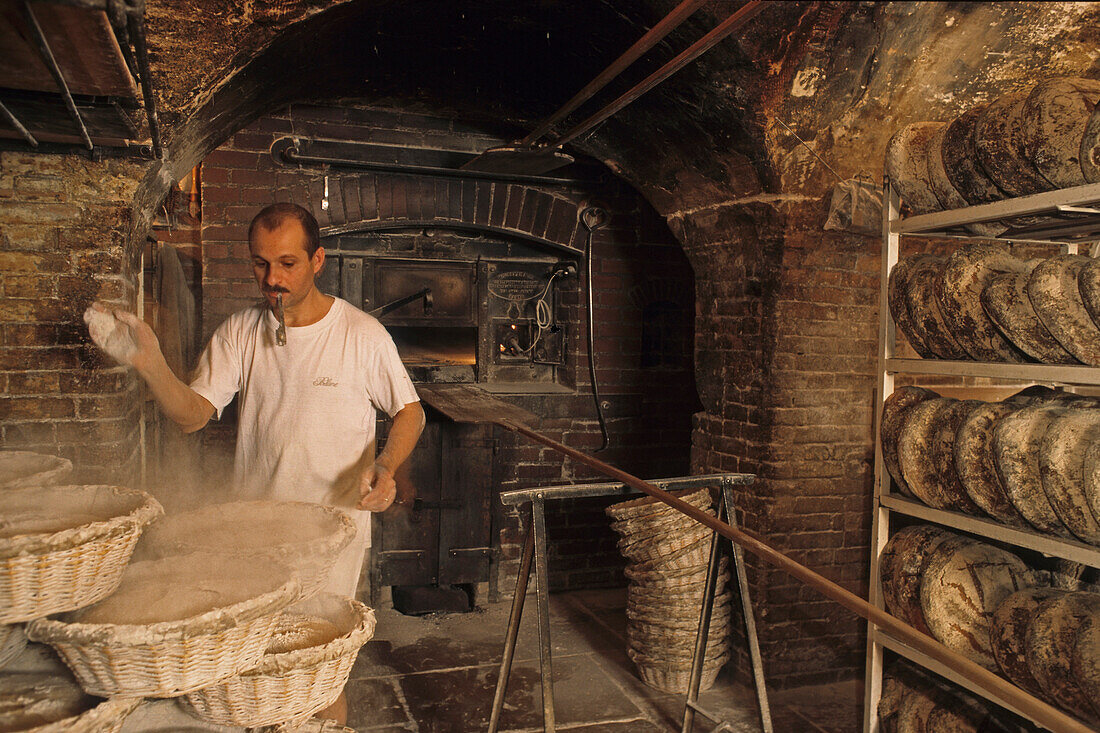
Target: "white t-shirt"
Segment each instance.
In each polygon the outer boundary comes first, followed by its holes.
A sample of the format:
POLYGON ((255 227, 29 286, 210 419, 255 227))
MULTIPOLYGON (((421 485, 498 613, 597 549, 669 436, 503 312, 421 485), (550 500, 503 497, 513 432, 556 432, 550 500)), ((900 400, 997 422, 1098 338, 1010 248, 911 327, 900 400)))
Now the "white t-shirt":
POLYGON ((362 467, 374 461, 376 408, 391 416, 419 399, 389 334, 376 319, 337 297, 324 318, 309 326, 287 327, 287 345, 276 346, 274 334, 277 323, 269 308, 262 304, 236 312, 216 329, 198 364, 191 388, 214 405, 218 416, 238 393, 238 427, 233 498, 307 501, 341 508, 352 516, 360 532, 342 559, 340 565, 356 564, 350 555, 358 555, 358 565, 342 569, 345 574, 353 572, 352 593, 370 537, 370 513, 354 509, 359 497, 357 478, 362 467))

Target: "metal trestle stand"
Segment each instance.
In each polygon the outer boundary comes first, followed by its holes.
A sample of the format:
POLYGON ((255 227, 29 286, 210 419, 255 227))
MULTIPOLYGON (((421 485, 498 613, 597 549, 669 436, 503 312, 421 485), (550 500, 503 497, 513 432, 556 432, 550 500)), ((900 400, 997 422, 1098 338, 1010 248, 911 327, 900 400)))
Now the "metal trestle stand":
MULTIPOLYGON (((544 732, 556 731, 555 720, 550 632, 545 505, 548 500, 600 496, 618 496, 629 497, 638 493, 624 483, 608 483, 571 485, 525 489, 501 493, 501 501, 507 505, 531 504, 531 520, 520 565, 488 728, 489 733, 498 731, 533 562, 535 570, 544 732)), ((720 537, 716 534, 713 539, 683 720, 682 733, 691 733, 697 713, 717 723, 714 732, 734 729, 697 703, 711 614, 719 570, 720 537)), ((741 548, 731 541, 734 566, 738 584, 763 731, 773 733, 755 625, 741 548)), ((672 491, 718 485, 721 489, 719 517, 733 523, 732 486, 752 483, 756 477, 750 474, 727 473, 656 480, 650 482, 663 490, 672 491)))

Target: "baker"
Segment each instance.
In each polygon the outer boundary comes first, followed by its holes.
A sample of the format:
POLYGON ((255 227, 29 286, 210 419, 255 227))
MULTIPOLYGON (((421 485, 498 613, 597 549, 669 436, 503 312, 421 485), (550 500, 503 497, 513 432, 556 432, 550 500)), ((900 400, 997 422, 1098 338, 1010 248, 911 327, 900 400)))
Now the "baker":
MULTIPOLYGON (((424 427, 424 412, 390 335, 378 321, 344 300, 321 293, 314 282, 325 261, 317 222, 310 212, 295 204, 277 203, 260 210, 249 226, 249 248, 253 273, 264 301, 234 313, 217 328, 201 356, 190 386, 177 378, 169 368, 151 328, 135 315, 118 311, 114 316, 131 329, 134 345, 116 358, 133 366, 148 385, 163 413, 188 433, 199 430, 238 396, 238 431, 234 468, 235 498, 307 501, 347 509, 358 527, 357 539, 340 555, 325 591, 354 597, 370 536, 370 513, 388 510, 396 496, 394 472, 410 455, 424 427), (393 417, 384 451, 375 456, 376 409, 393 417)), ((344 695, 324 715, 344 724, 347 713, 344 695)))

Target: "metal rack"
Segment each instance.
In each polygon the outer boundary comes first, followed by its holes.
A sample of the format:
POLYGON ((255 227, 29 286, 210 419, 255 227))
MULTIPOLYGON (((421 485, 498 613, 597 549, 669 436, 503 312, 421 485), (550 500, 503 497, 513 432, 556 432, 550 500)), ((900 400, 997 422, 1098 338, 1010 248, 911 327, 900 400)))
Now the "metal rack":
MULTIPOLYGON (((884 197, 878 369, 874 419, 875 459, 869 602, 883 609, 879 556, 888 538, 892 511, 1045 554, 1100 567, 1100 548, 1075 541, 1009 527, 987 519, 933 508, 891 491, 891 479, 883 463, 879 431, 883 401, 893 392, 895 374, 976 377, 1078 386, 1100 386, 1100 369, 1089 366, 991 363, 900 358, 895 355, 896 332, 888 307, 888 275, 898 260, 900 240, 903 235, 973 239, 962 227, 967 224, 995 221, 1009 222, 1008 230, 997 238, 1008 243, 1030 243, 1057 246, 1062 252, 1076 253, 1080 245, 1100 240, 1100 183, 1086 185, 955 210, 901 218, 899 197, 887 180, 884 197)), ((880 732, 877 710, 882 691, 883 653, 886 648, 1014 712, 1020 713, 1009 701, 981 690, 935 661, 869 623, 868 632, 864 716, 864 733, 880 732)))

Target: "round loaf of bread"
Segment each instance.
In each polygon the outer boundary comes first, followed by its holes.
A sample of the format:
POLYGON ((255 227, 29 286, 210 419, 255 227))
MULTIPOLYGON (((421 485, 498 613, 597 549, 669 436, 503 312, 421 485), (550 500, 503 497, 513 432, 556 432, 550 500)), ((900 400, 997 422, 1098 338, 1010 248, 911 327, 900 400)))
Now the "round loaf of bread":
POLYGON ((1028 628, 1026 645, 1029 670, 1044 694, 1063 707, 1086 720, 1093 721, 1099 720, 1088 699, 1074 677, 1072 670, 1072 658, 1082 629, 1092 616, 1100 611, 1100 594, 1084 592, 1070 592, 1050 599, 1041 604, 1028 628))
POLYGON ((993 450, 994 428, 1001 419, 1022 407, 1010 401, 981 404, 970 412, 966 419, 960 426, 955 438, 955 464, 962 487, 973 503, 989 516, 1005 524, 1020 527, 1028 526, 1026 522, 1013 505, 1006 493, 996 469, 996 462, 993 450))
POLYGON ((955 456, 956 437, 960 428, 970 413, 985 403, 974 400, 963 400, 940 411, 935 415, 930 456, 937 475, 941 493, 948 502, 945 508, 974 515, 981 515, 982 511, 966 492, 961 482, 956 465, 955 456))
POLYGON ((980 299, 982 306, 992 322, 1009 341, 1036 361, 1043 363, 1075 364, 1079 363, 1051 334, 1036 313, 1027 294, 1026 288, 1030 273, 1038 261, 1030 261, 1026 272, 999 273, 992 276, 981 292, 980 299))
POLYGON ((973 138, 976 155, 980 165, 997 187, 1011 196, 1023 196, 1050 190, 1054 188, 1021 153, 1023 118, 1023 110, 1029 91, 1021 91, 1004 95, 992 102, 979 117, 973 138))
MULTIPOLYGON (((943 156, 943 149, 949 124, 939 126, 929 144, 927 164, 928 181, 932 190, 939 202, 941 210, 965 208, 970 204, 955 187, 947 174, 943 156)), ((978 222, 965 225, 966 229, 977 236, 996 237, 1005 230, 1005 226, 998 222, 978 222)))
POLYGON ((988 105, 980 105, 970 109, 949 123, 945 131, 941 152, 946 173, 953 186, 969 204, 974 205, 991 202, 1003 199, 1005 195, 988 176, 978 162, 975 152, 973 137, 978 120, 984 113, 988 105))
POLYGON ((938 122, 919 122, 910 124, 895 133, 888 142, 885 159, 885 171, 902 200, 916 215, 941 210, 941 205, 929 181, 928 164, 931 143, 936 139, 936 132, 945 124, 938 122))
POLYGON ((906 339, 920 357, 925 358, 934 358, 935 354, 924 341, 921 333, 916 329, 908 307, 906 296, 908 289, 908 279, 913 257, 900 259, 891 270, 889 275, 887 292, 889 309, 897 329, 906 339))
POLYGON ((1083 464, 1082 490, 1086 504, 1095 519, 1100 520, 1100 443, 1094 443, 1086 448, 1083 464))
POLYGON ((939 288, 938 281, 942 278, 945 265, 943 258, 929 255, 915 257, 910 265, 906 298, 906 303, 914 330, 920 340, 939 358, 953 360, 964 360, 970 358, 945 320, 936 294, 939 288))
POLYGON ((883 461, 899 492, 907 496, 915 496, 904 479, 900 466, 898 455, 898 443, 905 416, 911 407, 921 402, 938 397, 937 393, 924 388, 912 386, 904 386, 897 389, 884 401, 880 423, 880 442, 883 461))
POLYGON ((1080 626, 1072 653, 1071 666, 1071 673, 1082 694, 1089 702, 1095 712, 1100 713, 1100 614, 1093 610, 1085 622, 1080 626))
POLYGON ((894 533, 883 548, 880 557, 880 577, 884 602, 887 609, 892 615, 924 633, 931 634, 922 611, 920 597, 920 586, 925 566, 932 553, 945 541, 958 536, 936 525, 921 524, 903 528, 894 533))
POLYGON ((1049 258, 1039 263, 1032 271, 1027 284, 1027 293, 1037 315, 1057 341, 1068 351, 1083 363, 1095 366, 1100 365, 1100 331, 1085 308, 1078 286, 1078 274, 1090 261, 1089 257, 1067 254, 1049 258))
POLYGON ((944 695, 937 687, 913 689, 904 694, 898 709, 896 720, 896 727, 897 733, 926 733, 929 716, 932 712, 943 701, 944 695))
POLYGON ((1080 145, 1080 162, 1085 180, 1089 183, 1100 182, 1100 103, 1093 110, 1085 128, 1080 145))
POLYGON ((1100 410, 1093 408, 1070 408, 1067 412, 1056 417, 1046 429, 1039 448, 1039 464, 1041 483, 1051 506, 1063 524, 1082 541, 1092 544, 1100 544, 1100 525, 1089 506, 1086 496, 1084 481, 1084 464, 1087 449, 1100 441, 1100 410))
POLYGON ((1081 299, 1086 311, 1094 323, 1100 325, 1100 261, 1089 257, 1088 262, 1084 264, 1078 272, 1078 288, 1081 299))
POLYGON ((1081 78, 1052 78, 1041 81, 1032 89, 1025 102, 1022 113, 1023 153, 1055 188, 1065 188, 1087 184, 1081 165, 1081 142, 1090 117, 1100 98, 1100 81, 1081 78))
POLYGON ((1046 579, 1042 573, 1032 570, 1018 557, 1002 549, 974 540, 959 543, 942 543, 930 556, 921 585, 921 608, 933 636, 950 649, 986 668, 995 671, 997 667, 990 640, 990 633, 994 611, 1008 596, 1022 589, 1044 585, 1046 579))
POLYGON ((1028 406, 1001 418, 994 428, 993 447, 996 468, 1006 494, 1020 515, 1038 531, 1065 537, 1071 536, 1051 506, 1043 487, 1039 471, 1039 447, 1048 426, 1059 415, 1065 413, 1068 408, 1058 403, 1028 406))
POLYGON ((942 424, 937 418, 939 413, 953 408, 960 401, 942 397, 927 400, 911 407, 905 414, 898 443, 899 464, 905 480, 914 496, 927 505, 943 509, 951 507, 955 497, 942 486, 940 470, 933 460, 933 443, 942 424))
POLYGON ((1024 261, 1012 255, 1001 246, 987 245, 972 245, 955 250, 947 259, 942 277, 937 282, 937 295, 945 321, 971 358, 977 361, 996 362, 1021 362, 1029 360, 1027 355, 1010 342, 1001 334, 983 308, 981 301, 982 291, 994 275, 1001 273, 1022 273, 1031 270, 1024 261))
POLYGON ((1027 631, 1042 603, 1063 594, 1068 591, 1049 587, 1040 587, 1021 590, 1007 597, 995 610, 991 625, 990 638, 993 654, 1004 676, 1019 687, 1033 694, 1041 694, 1041 688, 1030 672, 1027 657, 1027 631))

